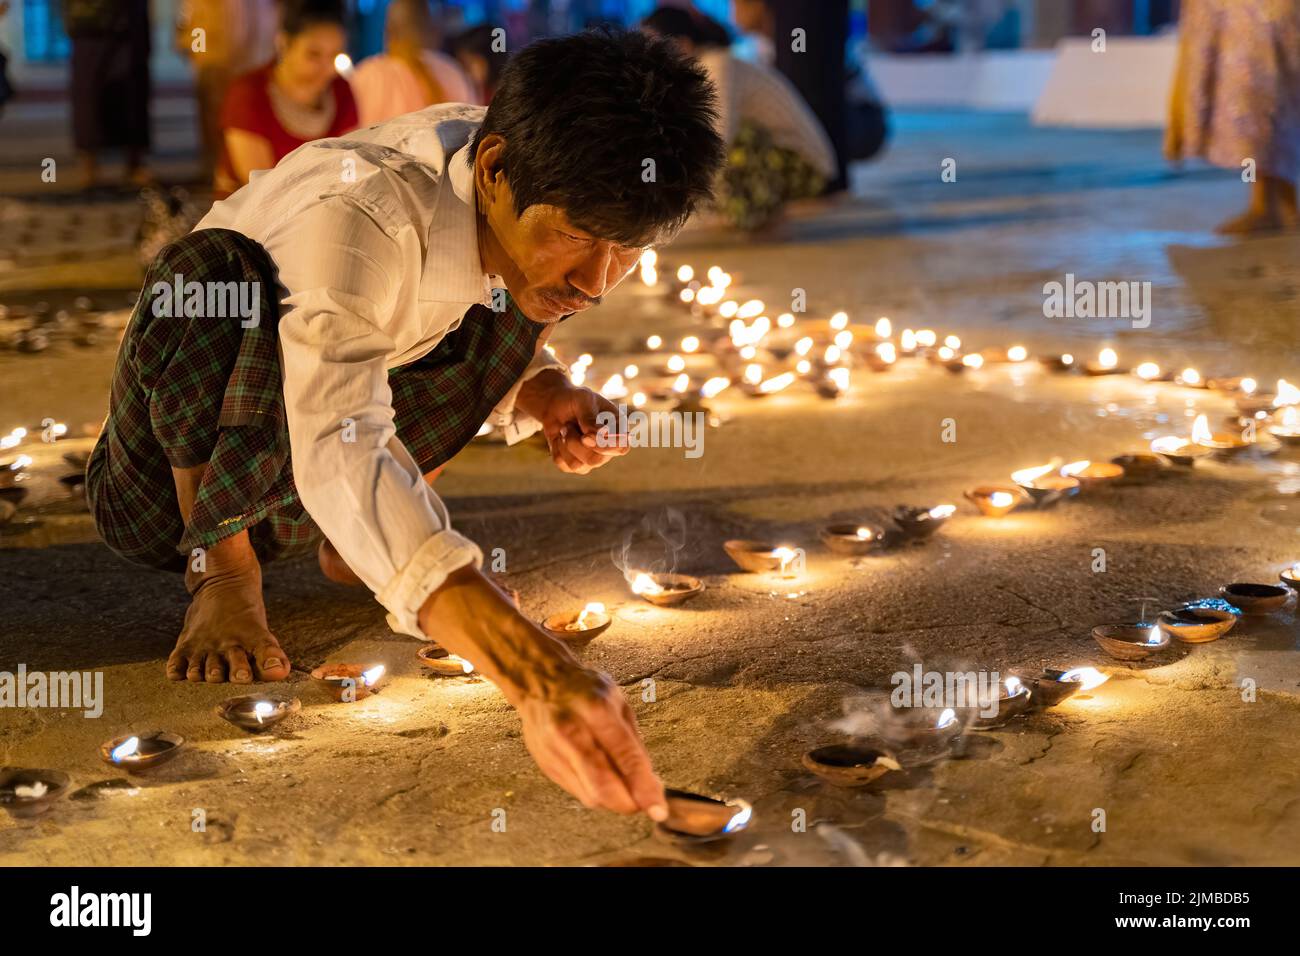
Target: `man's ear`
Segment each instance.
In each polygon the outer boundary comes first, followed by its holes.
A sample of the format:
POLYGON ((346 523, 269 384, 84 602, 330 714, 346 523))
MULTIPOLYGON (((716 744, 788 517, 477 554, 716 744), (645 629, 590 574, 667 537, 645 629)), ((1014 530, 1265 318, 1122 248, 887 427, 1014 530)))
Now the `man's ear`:
POLYGON ((503 164, 505 140, 499 133, 489 133, 480 140, 474 163, 474 176, 475 188, 485 205, 490 205, 500 198, 500 194, 505 185, 505 178, 503 164))

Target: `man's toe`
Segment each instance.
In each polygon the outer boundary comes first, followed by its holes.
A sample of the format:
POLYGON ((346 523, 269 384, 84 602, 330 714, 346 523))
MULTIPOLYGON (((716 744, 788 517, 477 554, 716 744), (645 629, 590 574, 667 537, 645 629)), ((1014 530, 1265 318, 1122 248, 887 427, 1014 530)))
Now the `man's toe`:
POLYGON ((266 681, 281 680, 287 676, 290 670, 288 658, 273 637, 255 648, 254 654, 260 679, 266 681))
POLYGON ((247 656, 242 648, 231 648, 226 653, 230 682, 240 684, 251 683, 252 677, 252 670, 247 656))
POLYGON ((226 675, 225 662, 220 653, 212 652, 207 655, 205 669, 206 681, 209 683, 225 683, 226 675))
POLYGON ((167 677, 171 680, 178 681, 186 679, 187 659, 186 655, 179 649, 175 649, 169 657, 166 666, 166 671, 167 677))

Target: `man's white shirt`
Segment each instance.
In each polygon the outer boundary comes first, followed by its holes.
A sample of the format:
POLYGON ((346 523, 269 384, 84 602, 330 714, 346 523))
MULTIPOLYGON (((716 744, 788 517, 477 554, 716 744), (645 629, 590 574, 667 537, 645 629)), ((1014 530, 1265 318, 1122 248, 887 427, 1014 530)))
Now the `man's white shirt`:
MULTIPOLYGON (((396 435, 388 371, 421 358, 456 328, 471 305, 491 305, 493 278, 484 273, 478 250, 474 185, 466 157, 485 108, 444 103, 337 138, 313 141, 288 154, 274 169, 252 173, 249 184, 214 206, 195 228, 229 228, 263 245, 275 264, 282 290, 279 336, 285 402, 295 483, 304 508, 348 565, 387 607, 390 627, 423 638, 416 615, 426 599, 456 569, 483 560, 478 546, 452 529, 446 509, 396 435)), ((541 424, 513 406, 520 384, 546 367, 564 368, 548 351, 540 350, 520 380, 489 416, 512 444, 534 433, 541 424)))

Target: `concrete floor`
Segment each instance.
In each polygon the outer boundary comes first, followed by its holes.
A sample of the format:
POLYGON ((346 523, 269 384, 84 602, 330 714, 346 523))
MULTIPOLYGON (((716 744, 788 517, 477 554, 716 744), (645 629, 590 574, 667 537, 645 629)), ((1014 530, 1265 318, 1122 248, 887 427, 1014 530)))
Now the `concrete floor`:
MULTIPOLYGON (((603 864, 671 859, 705 865, 1293 864, 1300 861, 1300 657, 1293 611, 1242 620, 1223 641, 1172 651, 1133 668, 1107 660, 1088 636, 1091 626, 1215 592, 1230 580, 1268 581, 1300 555, 1300 459, 1287 456, 1203 465, 1173 480, 991 521, 967 505, 926 545, 857 561, 832 556, 817 542, 817 527, 909 503, 961 502, 962 489, 1052 457, 1104 459, 1186 427, 1200 410, 1217 423, 1230 407, 1214 394, 1120 378, 1055 377, 1034 366, 999 366, 957 377, 914 362, 877 377, 859 372, 852 395, 833 403, 797 389, 758 402, 725 392, 701 458, 650 448, 585 479, 555 473, 537 447, 471 446, 438 482, 460 530, 507 555, 507 579, 536 618, 598 599, 610 606, 615 624, 580 653, 626 687, 660 773, 668 785, 748 798, 757 821, 729 845, 703 855, 659 843, 648 821, 586 811, 532 768, 511 710, 488 682, 423 674, 411 640, 391 634, 370 597, 326 583, 306 561, 267 571, 270 620, 296 667, 285 690, 302 698, 303 712, 263 737, 247 737, 212 715, 231 688, 168 684, 161 671, 185 609, 179 580, 126 566, 97 542, 89 520, 57 482, 60 451, 90 446, 86 436, 36 450, 30 502, 0 534, 0 578, 6 582, 0 668, 103 670, 108 704, 99 720, 60 710, 0 710, 0 764, 63 768, 83 790, 37 822, 0 821, 0 864, 603 864), (831 741, 915 661, 934 671, 1096 665, 1113 673, 1109 683, 1060 707, 969 738, 963 757, 888 775, 864 791, 836 790, 802 770, 800 753, 831 741), (677 568, 707 578, 708 591, 681 609, 656 609, 631 596, 612 560, 630 530, 672 508, 687 518, 677 568), (188 738, 187 753, 126 787, 92 786, 123 775, 98 762, 97 744, 130 729, 165 728, 188 738), (729 537, 768 537, 808 548, 807 574, 795 583, 735 572, 720 544, 729 537), (381 693, 354 705, 329 703, 305 673, 322 661, 384 662, 391 676, 381 693), (940 442, 942 419, 957 419, 957 443, 940 442), (1108 570, 1093 573, 1093 548, 1106 549, 1108 570), (191 832, 194 809, 206 810, 207 832, 191 832), (1260 691, 1245 703, 1239 683, 1249 676, 1260 691), (1106 832, 1093 832, 1094 810, 1106 811, 1106 832)), ((778 241, 751 242, 703 229, 684 236, 664 258, 729 268, 744 295, 779 303, 792 287, 806 288, 813 316, 844 307, 857 319, 958 332, 967 342, 1092 351, 1112 343, 1124 357, 1295 380, 1298 260, 1292 237, 1222 245, 1208 231, 1244 198, 1232 175, 1202 170, 1171 176, 1158 159, 1158 134, 1038 131, 1015 117, 930 113, 901 117, 891 154, 856 175, 856 200, 788 223, 778 241), (1143 332, 1119 322, 1043 319, 1041 285, 1065 275, 1153 282, 1155 322, 1143 332), (938 181, 943 158, 958 159, 958 182, 938 181)), ((37 357, 0 352, 0 431, 51 415, 80 429, 103 416, 113 348, 57 345, 37 357)), ((649 333, 684 334, 687 318, 631 287, 564 331, 561 353, 594 352, 600 381, 649 333)), ((83 264, 0 271, 0 301, 67 298, 83 285, 110 301, 138 281, 125 259, 85 280, 83 264)), ((59 203, 28 194, 10 198, 56 216, 59 203)))

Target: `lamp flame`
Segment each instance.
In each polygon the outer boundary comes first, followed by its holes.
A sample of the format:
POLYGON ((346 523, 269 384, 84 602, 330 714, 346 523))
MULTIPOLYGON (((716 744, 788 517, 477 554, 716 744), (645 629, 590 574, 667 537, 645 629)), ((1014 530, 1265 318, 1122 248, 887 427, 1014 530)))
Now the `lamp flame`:
POLYGON ((1076 477, 1087 470, 1091 465, 1091 460, 1082 460, 1067 464, 1060 469, 1060 474, 1067 477, 1076 477))
POLYGON ((1109 680, 1109 675, 1104 674, 1092 667, 1073 668, 1066 672, 1058 679, 1062 682, 1079 682, 1082 690, 1087 691, 1099 686, 1109 680))
POLYGON ((1054 469, 1054 464, 1049 464, 1038 467, 1022 469, 1011 474, 1012 481, 1019 485, 1029 485, 1038 479, 1048 474, 1054 469))
POLYGON ((704 398, 712 398, 730 386, 731 380, 725 377, 715 377, 709 379, 701 385, 700 392, 704 398))
POLYGON ((1195 419, 1191 434, 1192 441, 1197 444, 1205 444, 1212 443, 1214 439, 1208 423, 1208 415, 1202 414, 1195 419))
POLYGON ((928 514, 931 519, 940 520, 951 516, 956 510, 956 506, 951 504, 941 504, 930 509, 928 514))
POLYGON ((266 701, 258 701, 254 706, 253 711, 259 724, 263 723, 265 717, 271 716, 275 709, 273 705, 266 701))
POLYGON ((367 686, 374 686, 382 677, 386 669, 384 665, 380 664, 373 667, 363 672, 361 676, 363 683, 367 686))
POLYGON ((936 729, 942 729, 952 724, 957 720, 957 716, 955 710, 950 707, 942 711, 936 723, 936 729))
POLYGON ((138 753, 140 742, 138 736, 133 736, 112 750, 111 759, 115 762, 119 762, 124 759, 138 753))
POLYGON ((1098 359, 1098 366, 1103 369, 1112 369, 1116 367, 1118 363, 1118 357, 1116 351, 1111 348, 1104 348, 1099 352, 1098 359))
POLYGON ((791 372, 786 372, 764 381, 759 385, 759 390, 766 394, 770 394, 781 391, 794 382, 796 378, 795 373, 791 372))
POLYGON ((634 594, 641 595, 650 595, 662 593, 664 588, 655 581, 649 574, 642 572, 637 572, 631 583, 631 589, 634 594))

